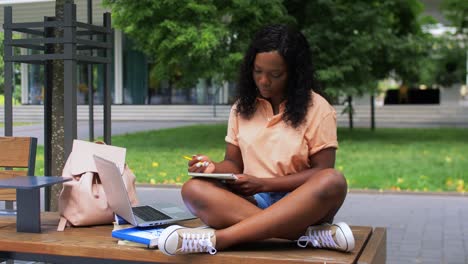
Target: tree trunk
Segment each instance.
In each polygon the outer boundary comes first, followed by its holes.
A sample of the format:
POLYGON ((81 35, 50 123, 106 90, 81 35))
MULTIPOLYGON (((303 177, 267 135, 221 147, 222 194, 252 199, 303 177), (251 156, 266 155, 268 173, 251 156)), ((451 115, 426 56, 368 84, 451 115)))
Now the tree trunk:
POLYGON ((168 104, 172 104, 172 93, 173 83, 171 79, 169 79, 168 83, 168 87, 167 102, 168 104))
POLYGON ((348 96, 347 98, 348 106, 348 112, 349 124, 349 128, 352 130, 354 126, 353 125, 353 115, 354 109, 352 105, 352 96, 348 96))
POLYGON ((374 131, 375 129, 375 104, 374 100, 375 98, 373 90, 372 89, 372 93, 370 97, 371 114, 371 130, 374 131))
MULTIPOLYGON (((51 155, 52 159, 51 164, 51 173, 55 176, 59 176, 62 174, 62 170, 65 163, 64 144, 64 71, 63 60, 53 60, 52 65, 53 76, 52 83, 52 114, 51 127, 52 125, 51 144, 51 155)), ((62 188, 62 184, 52 185, 51 192, 50 211, 58 211, 58 197, 62 188)), ((73 0, 56 0, 55 10, 56 20, 59 21, 63 21, 64 13, 64 7, 65 3, 73 3, 73 0)), ((63 45, 55 44, 55 53, 63 53, 63 45)), ((63 36, 63 30, 57 29, 55 31, 55 36, 59 37, 63 36)))

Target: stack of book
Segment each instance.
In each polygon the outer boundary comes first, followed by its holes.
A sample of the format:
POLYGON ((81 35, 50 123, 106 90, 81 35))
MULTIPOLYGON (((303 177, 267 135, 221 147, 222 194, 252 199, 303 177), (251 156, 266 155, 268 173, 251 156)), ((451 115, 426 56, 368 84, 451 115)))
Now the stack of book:
POLYGON ((118 243, 119 245, 136 246, 138 247, 145 246, 149 248, 153 248, 157 247, 158 243, 158 239, 161 233, 165 228, 165 226, 149 227, 144 228, 132 226, 122 218, 115 214, 115 218, 114 227, 112 233, 112 237, 119 239, 118 243))
POLYGON ((114 225, 114 229, 112 232, 112 237, 116 238, 121 240, 117 243, 123 245, 139 246, 144 245, 149 248, 157 247, 158 243, 158 239, 161 233, 165 228, 163 227, 150 227, 146 228, 136 227, 127 227, 119 225, 116 229, 116 225, 114 225), (131 243, 127 242, 130 241, 131 243))

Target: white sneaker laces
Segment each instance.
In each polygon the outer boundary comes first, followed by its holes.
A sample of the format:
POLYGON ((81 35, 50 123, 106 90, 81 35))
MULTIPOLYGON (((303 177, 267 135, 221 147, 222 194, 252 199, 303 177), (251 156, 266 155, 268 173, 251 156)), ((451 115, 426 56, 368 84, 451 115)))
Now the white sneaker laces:
POLYGON ((182 246, 180 250, 183 252, 207 252, 213 255, 216 254, 217 250, 213 247, 213 244, 210 239, 210 235, 208 234, 201 234, 183 233, 182 236, 182 246))
POLYGON ((338 246, 333 238, 332 231, 330 230, 311 230, 308 235, 302 236, 297 240, 297 245, 304 248, 305 247, 310 243, 313 247, 320 248, 338 248, 338 246))

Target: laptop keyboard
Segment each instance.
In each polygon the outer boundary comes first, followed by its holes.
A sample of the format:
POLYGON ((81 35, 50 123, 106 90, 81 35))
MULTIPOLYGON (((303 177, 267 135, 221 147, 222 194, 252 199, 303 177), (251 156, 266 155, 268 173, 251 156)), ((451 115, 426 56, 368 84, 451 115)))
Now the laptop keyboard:
POLYGON ((155 221, 160 220, 171 219, 173 218, 151 207, 147 206, 141 206, 139 207, 133 207, 132 209, 134 214, 145 221, 155 221))

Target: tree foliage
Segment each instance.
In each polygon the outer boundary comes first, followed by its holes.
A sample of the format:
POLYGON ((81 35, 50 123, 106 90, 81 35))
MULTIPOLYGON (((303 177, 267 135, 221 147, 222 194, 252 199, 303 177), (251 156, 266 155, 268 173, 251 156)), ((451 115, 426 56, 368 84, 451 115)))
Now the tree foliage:
POLYGON ((452 35, 448 34, 443 36, 435 38, 432 43, 430 55, 419 62, 419 78, 420 82, 429 86, 436 86, 449 87, 455 84, 464 82, 466 71, 465 59, 466 57, 466 49, 460 44, 458 40, 454 39, 452 35))
POLYGON ((155 67, 152 71, 153 77, 159 80, 166 80, 178 82, 182 85, 193 85, 200 78, 223 80, 233 80, 247 44, 255 31, 261 26, 268 23, 290 21, 285 9, 280 0, 262 1, 235 0, 231 1, 213 0, 200 1, 190 0, 180 0, 176 1, 162 0, 158 1, 148 0, 104 0, 105 4, 112 8, 113 21, 116 27, 120 28, 133 39, 138 48, 146 53, 155 63, 155 67))
POLYGON ((376 81, 385 77, 392 71, 397 71, 402 78, 409 78, 414 72, 415 67, 411 68, 416 57, 425 54, 424 40, 425 36, 420 29, 422 6, 418 0, 405 1, 399 0, 375 1, 359 0, 351 2, 343 0, 332 0, 310 1, 296 0, 286 2, 287 8, 297 19, 307 36, 312 46, 319 78, 327 88, 328 93, 332 92, 336 95, 341 93, 350 94, 361 94, 374 89, 376 81))
POLYGON ((468 59, 468 1, 464 0, 443 0, 441 6, 442 14, 451 22, 451 26, 456 27, 456 32, 451 37, 446 46, 442 46, 441 53, 445 52, 449 56, 446 56, 445 61, 442 61, 446 67, 447 72, 446 76, 448 81, 452 83, 468 81, 467 65, 464 65, 468 59))
POLYGON ((346 94, 350 95, 365 93, 374 89, 376 81, 396 72, 402 79, 412 81, 416 79, 419 59, 426 56, 429 48, 427 37, 421 30, 421 24, 426 22, 422 15, 423 7, 419 0, 358 0, 354 1, 338 0, 282 0, 263 1, 233 0, 229 1, 213 0, 200 1, 190 0, 171 1, 165 0, 156 1, 148 0, 135 1, 129 0, 104 0, 105 4, 112 8, 113 20, 116 26, 120 28, 134 40, 138 47, 153 59, 156 65, 152 72, 156 80, 166 80, 192 85, 200 78, 211 78, 215 77, 219 80, 233 80, 244 51, 254 32, 262 25, 272 23, 285 22, 294 24, 305 33, 311 45, 318 77, 327 91, 333 95, 346 94))
POLYGON ((458 32, 463 34, 468 35, 468 1, 464 0, 443 0, 441 6, 441 10, 444 15, 451 23, 451 25, 457 28, 458 32))

